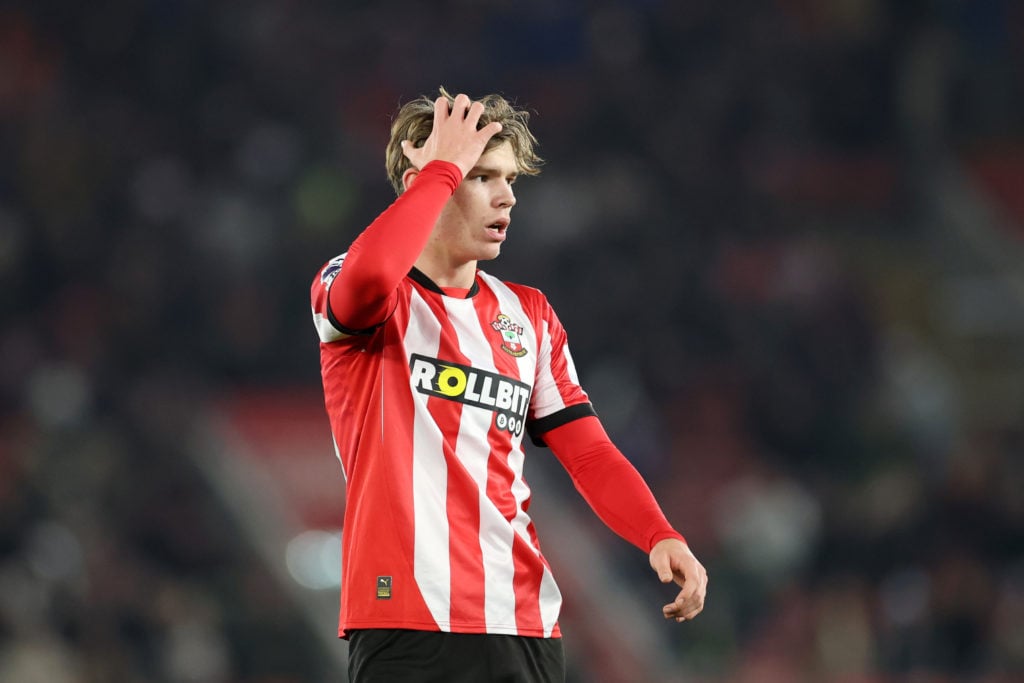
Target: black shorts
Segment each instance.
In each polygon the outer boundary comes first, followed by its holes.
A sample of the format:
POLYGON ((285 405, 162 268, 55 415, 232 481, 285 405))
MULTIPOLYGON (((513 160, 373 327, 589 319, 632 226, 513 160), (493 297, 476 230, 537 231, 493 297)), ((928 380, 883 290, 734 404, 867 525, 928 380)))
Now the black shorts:
POLYGON ((561 639, 505 635, 452 633, 395 629, 368 629, 350 631, 348 670, 350 683, 563 683, 565 679, 565 662, 561 639))

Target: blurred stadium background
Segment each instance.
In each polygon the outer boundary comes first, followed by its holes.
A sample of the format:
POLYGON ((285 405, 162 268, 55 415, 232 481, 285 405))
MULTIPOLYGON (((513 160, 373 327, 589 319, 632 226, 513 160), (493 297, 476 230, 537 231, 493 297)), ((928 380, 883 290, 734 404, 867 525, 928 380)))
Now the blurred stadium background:
POLYGON ((1024 6, 1013 0, 443 1, 9 0, 0 9, 0 680, 13 683, 315 683, 344 680, 344 643, 334 639, 342 484, 319 398, 318 353, 307 302, 310 278, 392 199, 382 168, 390 115, 399 103, 442 86, 476 95, 498 90, 530 108, 548 165, 543 176, 520 183, 511 241, 489 272, 544 288, 567 326, 584 383, 615 440, 643 473, 711 573, 708 608, 693 624, 664 624, 658 610, 669 594, 655 582, 643 554, 613 536, 589 513, 547 453, 533 450, 527 465, 542 542, 567 597, 563 619, 572 682, 1007 682, 1024 680, 1024 178, 1024 6))

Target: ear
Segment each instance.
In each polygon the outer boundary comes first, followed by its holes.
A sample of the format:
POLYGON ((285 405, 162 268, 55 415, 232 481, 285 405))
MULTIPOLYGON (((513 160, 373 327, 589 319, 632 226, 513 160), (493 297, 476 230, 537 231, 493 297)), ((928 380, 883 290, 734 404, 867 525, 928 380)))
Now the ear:
POLYGON ((413 182, 418 176, 419 170, 414 167, 410 167, 403 172, 402 177, 403 186, 405 190, 408 190, 413 182))

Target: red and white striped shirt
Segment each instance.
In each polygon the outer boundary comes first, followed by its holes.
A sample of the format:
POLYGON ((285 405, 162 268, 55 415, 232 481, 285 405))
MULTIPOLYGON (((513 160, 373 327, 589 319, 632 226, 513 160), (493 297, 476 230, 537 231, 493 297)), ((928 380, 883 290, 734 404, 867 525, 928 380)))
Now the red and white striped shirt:
POLYGON ((339 632, 363 628, 397 628, 552 637, 560 635, 557 620, 562 600, 528 514, 530 490, 523 476, 523 430, 539 434, 594 411, 577 377, 563 328, 544 295, 534 288, 507 283, 478 270, 473 286, 466 298, 450 297, 415 268, 398 286, 397 306, 383 324, 366 334, 353 335, 331 315, 328 291, 345 262, 344 254, 325 264, 312 285, 312 310, 320 341, 325 400, 337 451, 348 483, 343 538, 342 606, 339 632))

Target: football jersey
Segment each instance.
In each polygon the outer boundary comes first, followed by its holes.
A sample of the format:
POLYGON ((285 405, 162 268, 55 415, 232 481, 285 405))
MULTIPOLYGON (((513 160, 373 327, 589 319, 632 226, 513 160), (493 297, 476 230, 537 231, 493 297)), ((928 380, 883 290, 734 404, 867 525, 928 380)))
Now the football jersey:
POLYGON ((339 633, 362 628, 392 628, 557 637, 561 595, 542 552, 529 514, 530 490, 523 476, 525 433, 539 434, 594 412, 576 374, 564 330, 544 294, 533 288, 507 283, 478 270, 472 288, 464 298, 450 297, 416 268, 400 283, 397 307, 382 324, 370 330, 352 331, 334 320, 327 302, 329 289, 344 264, 344 253, 326 264, 314 280, 311 292, 314 323, 319 334, 325 402, 337 453, 348 484, 343 533, 342 594, 339 633))

